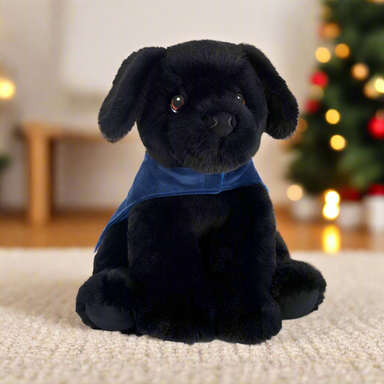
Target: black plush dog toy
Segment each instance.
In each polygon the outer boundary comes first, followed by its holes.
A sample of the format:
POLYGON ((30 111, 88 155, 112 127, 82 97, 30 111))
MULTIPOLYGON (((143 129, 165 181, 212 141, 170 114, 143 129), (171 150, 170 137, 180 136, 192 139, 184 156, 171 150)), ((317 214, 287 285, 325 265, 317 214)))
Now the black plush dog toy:
POLYGON ((162 339, 190 343, 215 339, 248 344, 259 343, 277 334, 281 328, 282 320, 302 317, 317 309, 323 300, 326 284, 320 272, 308 264, 291 259, 285 243, 276 229, 273 209, 267 190, 253 165, 252 158, 259 148, 261 136, 265 132, 278 140, 291 136, 297 125, 298 109, 296 101, 284 81, 264 54, 253 46, 204 40, 188 42, 166 48, 144 48, 130 55, 122 64, 100 111, 99 122, 101 131, 108 141, 114 142, 125 136, 136 122, 147 153, 127 198, 114 215, 101 236, 94 262, 93 276, 80 288, 77 298, 76 311, 84 323, 92 328, 151 335, 162 339))

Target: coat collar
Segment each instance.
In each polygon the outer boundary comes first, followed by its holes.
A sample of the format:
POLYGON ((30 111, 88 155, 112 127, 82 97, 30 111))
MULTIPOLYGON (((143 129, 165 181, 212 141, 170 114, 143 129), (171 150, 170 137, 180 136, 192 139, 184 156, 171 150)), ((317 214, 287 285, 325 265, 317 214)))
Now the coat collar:
POLYGON ((260 183, 264 185, 253 163, 252 159, 244 165, 233 171, 225 173, 213 174, 206 174, 195 171, 188 168, 166 168, 156 161, 146 152, 144 160, 137 174, 126 198, 111 218, 99 239, 96 249, 99 247, 107 229, 116 223, 127 218, 132 207, 144 201, 155 198, 171 196, 205 194, 215 194, 233 189, 260 183))
POLYGON ((239 184, 243 184, 249 181, 253 182, 256 178, 259 183, 261 180, 254 166, 252 159, 244 165, 233 171, 224 173, 210 174, 201 173, 187 168, 166 168, 146 153, 142 166, 144 166, 145 170, 150 173, 154 180, 167 190, 172 187, 174 190, 191 191, 192 194, 196 194, 200 191, 203 193, 218 193, 225 190, 233 189, 239 184))

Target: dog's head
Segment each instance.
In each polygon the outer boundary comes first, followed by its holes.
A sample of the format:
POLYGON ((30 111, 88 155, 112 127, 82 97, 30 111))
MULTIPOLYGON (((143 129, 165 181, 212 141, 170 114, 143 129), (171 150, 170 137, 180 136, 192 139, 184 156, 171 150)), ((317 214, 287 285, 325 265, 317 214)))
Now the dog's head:
POLYGON ((298 108, 297 103, 284 81, 264 54, 253 46, 242 44, 238 45, 206 40, 189 42, 165 48, 144 48, 130 55, 122 64, 113 82, 113 86, 101 107, 99 115, 100 130, 108 141, 115 142, 125 136, 137 121, 140 136, 149 154, 165 167, 186 167, 202 173, 220 173, 235 170, 250 160, 259 148, 262 133, 265 132, 278 140, 291 136, 297 126, 298 108))

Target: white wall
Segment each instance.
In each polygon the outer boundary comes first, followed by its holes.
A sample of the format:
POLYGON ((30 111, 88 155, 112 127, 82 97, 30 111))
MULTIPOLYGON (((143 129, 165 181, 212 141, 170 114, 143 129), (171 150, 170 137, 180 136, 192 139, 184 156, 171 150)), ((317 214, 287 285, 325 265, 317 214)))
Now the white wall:
MULTIPOLYGON (((250 1, 200 0, 191 1, 175 0, 160 1, 150 0, 0 0, 0 15, 5 33, 0 32, 0 55, 13 70, 18 87, 14 105, 16 120, 45 119, 96 130, 97 111, 122 60, 132 51, 147 45, 166 46, 186 40, 206 38, 255 44, 268 55, 302 104, 307 90, 307 78, 314 63, 313 55, 316 45, 316 17, 318 0, 254 0, 250 1)), ((90 144, 62 145, 57 150, 57 204, 61 206, 116 206, 125 195, 143 156, 143 146, 120 143, 113 145, 90 144)), ((275 202, 284 202, 286 185, 283 176, 288 154, 283 153, 280 143, 265 136, 260 151, 254 160, 275 202)), ((22 207, 25 203, 25 178, 23 166, 24 152, 21 143, 6 138, 14 160, 2 183, 2 204, 9 207, 22 207)), ((3 133, 8 132, 13 118, 9 117, 0 127, 3 133)))

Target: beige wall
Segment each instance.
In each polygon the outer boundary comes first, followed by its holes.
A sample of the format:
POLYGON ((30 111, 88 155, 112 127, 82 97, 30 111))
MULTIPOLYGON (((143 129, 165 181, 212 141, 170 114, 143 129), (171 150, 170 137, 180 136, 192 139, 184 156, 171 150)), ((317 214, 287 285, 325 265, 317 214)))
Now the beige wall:
MULTIPOLYGON (((70 125, 78 125, 88 129, 96 129, 97 110, 122 59, 133 50, 149 45, 168 45, 191 39, 210 38, 235 42, 248 42, 260 47, 270 58, 302 104, 307 90, 307 79, 313 64, 313 53, 316 46, 316 17, 318 0, 254 0, 250 1, 200 0, 193 1, 171 0, 166 1, 120 0, 0 0, 0 56, 12 70, 18 89, 12 108, 0 117, 0 140, 13 157, 13 165, 2 180, 1 205, 9 207, 24 207, 25 200, 24 148, 18 140, 9 137, 13 121, 37 119, 60 121, 70 125)), ((75 206, 101 207, 118 205, 125 195, 144 154, 141 144, 120 143, 113 145, 90 144, 70 146, 62 144, 58 149, 56 158, 57 174, 57 204, 62 207, 75 206)), ((289 155, 282 151, 280 143, 265 136, 260 151, 254 160, 275 202, 284 202, 286 185, 283 176, 289 155)))

